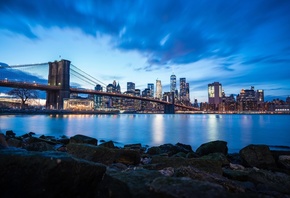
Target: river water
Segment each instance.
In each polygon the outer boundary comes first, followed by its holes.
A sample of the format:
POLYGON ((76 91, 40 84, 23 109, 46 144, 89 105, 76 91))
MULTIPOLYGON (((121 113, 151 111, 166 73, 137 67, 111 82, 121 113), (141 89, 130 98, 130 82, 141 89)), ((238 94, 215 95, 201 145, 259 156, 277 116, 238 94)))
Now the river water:
POLYGON ((97 138, 99 140, 112 140, 121 145, 135 143, 140 143, 144 146, 156 146, 167 143, 177 144, 178 142, 191 145, 194 150, 204 143, 215 140, 223 140, 228 142, 229 152, 237 152, 242 148, 250 144, 266 144, 272 146, 290 146, 290 115, 268 115, 224 114, 141 114, 121 114, 117 115, 0 115, 0 130, 3 134, 7 130, 13 130, 18 136, 29 132, 33 132, 37 135, 49 135, 57 137, 64 135, 70 137, 77 134, 81 134, 97 138))

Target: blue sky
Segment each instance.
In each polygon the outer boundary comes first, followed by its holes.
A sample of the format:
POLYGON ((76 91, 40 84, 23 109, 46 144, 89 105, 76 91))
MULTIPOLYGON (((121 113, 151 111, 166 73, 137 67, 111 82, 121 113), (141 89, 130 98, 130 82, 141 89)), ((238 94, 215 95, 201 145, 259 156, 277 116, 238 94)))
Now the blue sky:
POLYGON ((185 0, 101 0, 97 1, 89 0, 0 0, 0 62, 10 65, 49 62, 63 58, 71 61, 75 65, 106 84, 112 83, 114 79, 121 84, 122 91, 126 91, 126 82, 135 82, 137 88, 142 90, 147 87, 147 83, 155 83, 157 78, 162 81, 163 91, 169 91, 170 76, 173 72, 178 78, 185 77, 190 85, 190 95, 192 102, 196 97, 199 102, 207 102, 207 85, 216 81, 221 83, 226 94, 238 94, 241 89, 248 89, 253 86, 257 89, 264 89, 267 101, 276 98, 285 99, 290 93, 290 0, 257 0, 253 1, 227 0, 205 0, 201 1, 185 0))

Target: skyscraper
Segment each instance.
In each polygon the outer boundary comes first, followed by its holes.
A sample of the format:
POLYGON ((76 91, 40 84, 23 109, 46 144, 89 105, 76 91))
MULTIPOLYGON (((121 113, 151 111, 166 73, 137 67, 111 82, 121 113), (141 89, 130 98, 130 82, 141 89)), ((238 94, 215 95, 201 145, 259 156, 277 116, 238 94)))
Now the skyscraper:
POLYGON ((208 84, 208 100, 209 104, 214 104, 216 109, 218 106, 222 101, 222 86, 219 82, 215 82, 211 84, 208 84))
POLYGON ((186 101, 186 78, 180 78, 180 94, 179 92, 180 96, 180 101, 186 101))
POLYGON ((127 92, 135 92, 135 83, 131 82, 127 82, 127 92))
POLYGON ((148 86, 147 88, 150 90, 150 97, 152 97, 153 99, 154 95, 154 84, 152 83, 148 83, 147 87, 148 86))
POLYGON ((162 99, 162 87, 161 80, 156 80, 156 98, 160 100, 162 99))
POLYGON ((176 75, 172 74, 170 77, 170 92, 174 92, 175 94, 176 86, 176 75))

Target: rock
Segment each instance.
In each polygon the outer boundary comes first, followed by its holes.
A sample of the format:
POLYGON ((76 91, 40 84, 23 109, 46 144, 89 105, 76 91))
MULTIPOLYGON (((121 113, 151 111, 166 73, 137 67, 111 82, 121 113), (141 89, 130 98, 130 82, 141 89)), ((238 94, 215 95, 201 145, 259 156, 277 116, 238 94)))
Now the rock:
POLYGON ((86 144, 97 145, 98 143, 97 139, 83 135, 79 134, 77 135, 76 135, 70 138, 70 143, 82 143, 86 144))
POLYGON ((167 176, 173 176, 174 174, 174 168, 170 167, 166 167, 168 168, 165 168, 161 170, 157 171, 160 172, 162 175, 167 176))
POLYGON ((115 148, 115 146, 113 142, 114 141, 107 141, 109 142, 104 142, 99 145, 99 146, 109 148, 115 148))
POLYGON ((91 161, 105 164, 106 165, 112 164, 115 160, 116 153, 114 149, 110 149, 105 147, 95 146, 91 144, 81 144, 71 143, 67 145, 67 152, 75 156, 75 157, 91 161))
POLYGON ((154 192, 151 192, 148 186, 155 178, 163 176, 158 171, 142 169, 138 169, 134 170, 130 170, 121 172, 117 171, 107 171, 99 187, 100 194, 99 197, 140 197, 147 198, 145 197, 159 198, 154 192))
POLYGON ((127 149, 131 149, 140 150, 141 148, 141 144, 139 143, 135 144, 130 144, 124 145, 124 148, 127 149))
POLYGON ((0 170, 1 180, 0 178, 1 194, 1 198, 16 197, 94 197, 98 197, 99 192, 96 190, 105 173, 106 167, 100 164, 76 159, 65 153, 55 152, 34 152, 14 150, 7 149, 7 150, 0 150, 0 170))
POLYGON ((258 190, 264 192, 272 191, 273 192, 277 192, 290 195, 290 176, 284 173, 278 172, 274 172, 266 170, 255 170, 253 169, 249 174, 249 181, 252 181, 257 187, 258 185, 258 190))
POLYGON ((12 130, 7 130, 6 133, 6 137, 9 138, 15 138, 15 134, 16 135, 12 130))
POLYGON ((235 183, 227 178, 223 177, 222 175, 212 174, 207 173, 196 168, 191 166, 183 166, 176 169, 175 172, 174 176, 181 177, 188 177, 195 180, 210 182, 216 184, 223 186, 225 190, 226 190, 229 192, 240 193, 244 193, 245 191, 245 189, 241 186, 235 183))
POLYGON ((231 169, 236 170, 244 170, 245 168, 245 167, 239 164, 235 164, 231 163, 229 165, 231 169))
POLYGON ((200 156, 198 155, 194 152, 190 152, 186 154, 186 158, 197 158, 200 156))
POLYGON ((219 185, 204 181, 194 180, 187 177, 157 177, 153 182, 149 184, 150 191, 154 192, 157 198, 158 197, 163 197, 178 198, 182 197, 184 198, 201 197, 205 198, 220 197, 228 197, 229 195, 221 185, 219 185))
POLYGON ((52 151, 54 150, 54 146, 49 144, 45 142, 35 142, 31 143, 25 146, 23 146, 23 148, 29 151, 41 151, 39 152, 46 151, 52 151))
POLYGON ((283 155, 279 156, 279 158, 278 163, 284 167, 286 169, 290 170, 290 155, 283 155))
POLYGON ((156 147, 152 147, 148 148, 147 153, 147 154, 152 155, 157 155, 161 154, 161 149, 160 148, 155 146, 156 147))
POLYGON ((196 153, 201 156, 207 155, 211 153, 218 153, 216 152, 223 153, 225 155, 227 155, 228 151, 227 142, 218 140, 217 141, 213 141, 206 143, 202 144, 201 146, 197 148, 196 153))
POLYGON ((16 147, 17 148, 22 147, 22 141, 16 138, 9 138, 7 141, 7 142, 10 148, 11 147, 16 147))
POLYGON ((189 153, 187 152, 193 152, 192 147, 189 145, 183 144, 178 142, 175 146, 180 147, 178 148, 182 151, 181 152, 189 153))
POLYGON ((3 149, 8 148, 8 144, 6 140, 6 138, 4 134, 0 133, 0 149, 3 149))
POLYGON ((218 161, 214 160, 205 159, 193 158, 178 158, 170 157, 156 156, 152 156, 151 163, 149 166, 145 166, 143 167, 149 169, 153 169, 160 170, 169 167, 177 168, 183 166, 192 166, 209 173, 214 173, 222 175, 222 163, 218 161))
POLYGON ((201 159, 208 159, 220 161, 222 164, 222 166, 226 166, 229 165, 229 162, 226 156, 222 153, 210 153, 210 154, 202 156, 201 159))
POLYGON ((118 163, 123 163, 129 165, 137 165, 139 164, 141 160, 141 156, 139 152, 134 150, 120 149, 115 151, 116 155, 115 154, 115 159, 114 161, 118 163))
POLYGON ((224 176, 230 179, 240 181, 248 181, 248 177, 250 170, 247 169, 243 170, 233 170, 225 168, 223 170, 223 176, 224 176))
POLYGON ((269 169, 274 168, 276 168, 276 164, 271 152, 269 149, 269 147, 265 145, 249 145, 240 150, 240 155, 246 166, 256 167, 261 168, 269 169))
POLYGON ((175 144, 177 145, 169 144, 164 144, 157 147, 152 147, 147 150, 147 154, 154 155, 158 155, 163 154, 161 155, 165 154, 169 156, 172 156, 180 152, 182 152, 186 154, 190 152, 192 152, 191 146, 190 145, 186 145, 179 143, 175 144))

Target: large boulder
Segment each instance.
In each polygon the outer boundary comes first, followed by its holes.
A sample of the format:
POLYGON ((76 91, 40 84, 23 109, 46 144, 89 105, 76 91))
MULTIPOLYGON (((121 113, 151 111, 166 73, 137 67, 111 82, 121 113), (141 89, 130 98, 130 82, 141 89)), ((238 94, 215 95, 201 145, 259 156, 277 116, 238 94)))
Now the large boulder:
POLYGON ((122 149, 112 149, 102 146, 95 146, 88 144, 68 144, 67 147, 67 152, 75 156, 76 157, 95 162, 102 163, 106 165, 108 165, 116 162, 117 163, 121 163, 129 165, 136 165, 140 163, 141 157, 139 152, 134 150, 122 149))
POLYGON ((290 170, 290 155, 281 155, 280 157, 279 155, 278 163, 284 168, 290 170))
POLYGON ((178 153, 182 152, 186 154, 193 151, 190 145, 180 144, 182 143, 178 143, 174 145, 172 144, 164 144, 157 147, 152 147, 147 150, 147 154, 154 155, 163 154, 167 154, 168 156, 172 156, 178 153))
POLYGON ((257 187, 260 192, 266 192, 268 193, 272 191, 274 193, 279 193, 286 194, 290 195, 290 176, 284 173, 265 170, 260 169, 260 170, 253 169, 249 174, 248 176, 250 181, 252 181, 257 187))
POLYGON ((201 146, 197 148, 196 153, 201 156, 207 155, 211 153, 224 153, 222 154, 226 155, 228 154, 228 150, 227 143, 226 141, 216 140, 218 141, 213 141, 206 143, 202 144, 201 146))
POLYGON ((99 193, 97 187, 105 174, 106 168, 104 165, 74 158, 65 153, 57 152, 31 152, 20 150, 10 149, 0 150, 0 176, 1 196, 2 198, 15 197, 91 197, 97 197, 99 193))
POLYGON ((177 168, 183 166, 192 166, 199 169, 209 173, 215 173, 221 175, 222 175, 222 162, 215 160, 210 159, 190 158, 182 158, 172 157, 156 156, 152 156, 151 162, 152 163, 148 165, 144 165, 144 168, 150 169, 154 169, 159 170, 169 167, 177 168))
POLYGON ((70 139, 70 142, 68 143, 80 143, 89 144, 96 145, 98 144, 98 140, 94 138, 87 136, 79 134, 78 134, 74 136, 73 135, 70 139))
POLYGON ((153 191, 152 193, 147 185, 152 182, 156 178, 162 176, 160 172, 151 170, 141 169, 130 169, 130 170, 119 172, 121 171, 113 171, 107 170, 107 171, 100 185, 99 184, 100 197, 149 197, 155 198, 159 197, 155 195, 153 191))
POLYGON ((78 158, 79 158, 95 162, 102 163, 106 165, 112 164, 115 160, 116 153, 114 149, 112 149, 104 147, 96 146, 89 144, 81 144, 71 143, 67 145, 67 152, 78 158))
POLYGON ((149 184, 150 189, 156 196, 157 197, 163 197, 178 198, 182 197, 184 198, 201 197, 205 198, 220 197, 229 197, 229 195, 227 191, 220 185, 212 183, 205 181, 194 180, 190 178, 186 177, 159 177, 149 184))
POLYGON ((240 150, 240 155, 246 166, 254 167, 263 168, 267 169, 276 168, 276 165, 275 160, 268 146, 266 145, 256 145, 250 144, 252 145, 249 145, 240 150))

